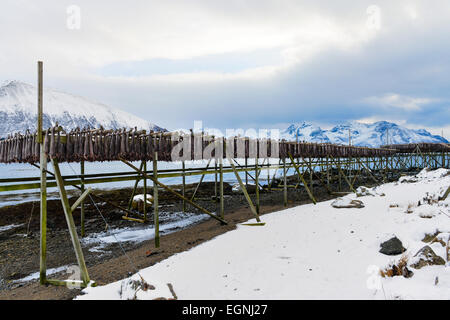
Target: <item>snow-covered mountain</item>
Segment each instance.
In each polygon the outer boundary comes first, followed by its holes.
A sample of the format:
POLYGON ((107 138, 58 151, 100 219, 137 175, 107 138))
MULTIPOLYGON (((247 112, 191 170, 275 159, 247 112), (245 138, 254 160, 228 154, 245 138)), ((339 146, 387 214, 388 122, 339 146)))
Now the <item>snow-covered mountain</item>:
MULTIPOLYGON (((57 123, 62 126, 67 130, 73 129, 77 127, 89 127, 98 128, 102 125, 105 129, 134 128, 158 131, 164 129, 145 120, 124 111, 107 106, 99 103, 93 102, 81 97, 61 92, 48 88, 44 88, 44 110, 43 127, 46 128, 53 126, 57 123)), ((6 81, 0 88, 0 137, 5 137, 9 134, 17 132, 24 132, 28 129, 35 132, 37 124, 37 88, 33 85, 14 80, 12 81, 6 81)))
POLYGON ((305 122, 292 124, 287 128, 281 132, 281 138, 287 140, 296 141, 298 135, 298 141, 303 141, 321 143, 332 143, 348 145, 349 139, 349 128, 350 132, 352 145, 359 146, 379 147, 380 145, 384 145, 388 141, 389 144, 411 143, 426 142, 442 142, 449 143, 446 139, 437 135, 433 135, 424 129, 415 130, 400 126, 394 123, 383 121, 376 122, 371 124, 361 123, 354 121, 338 125, 328 130, 325 130, 314 124, 305 122))

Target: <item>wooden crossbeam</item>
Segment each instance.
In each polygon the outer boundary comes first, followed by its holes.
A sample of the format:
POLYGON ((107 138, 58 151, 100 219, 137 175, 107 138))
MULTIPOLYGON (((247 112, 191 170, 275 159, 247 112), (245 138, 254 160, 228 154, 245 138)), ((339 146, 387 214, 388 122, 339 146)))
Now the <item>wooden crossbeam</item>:
POLYGON ((303 176, 300 171, 298 166, 296 165, 292 156, 289 152, 288 154, 295 169, 304 186, 310 198, 313 202, 315 205, 317 202, 315 198, 307 185, 306 181, 305 181, 303 176))
POLYGON ((183 196, 168 186, 162 183, 156 179, 148 175, 140 170, 132 164, 126 160, 122 158, 120 158, 120 160, 135 170, 140 173, 146 178, 152 181, 156 184, 162 187, 176 196, 184 200, 204 213, 207 214, 217 220, 224 224, 228 224, 226 221, 210 212, 189 199, 183 196))

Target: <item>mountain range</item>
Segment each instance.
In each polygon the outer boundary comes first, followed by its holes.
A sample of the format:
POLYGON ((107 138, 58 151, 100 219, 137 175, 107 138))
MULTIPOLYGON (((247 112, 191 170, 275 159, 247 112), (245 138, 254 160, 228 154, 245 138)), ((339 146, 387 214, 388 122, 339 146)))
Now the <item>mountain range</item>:
MULTIPOLYGON (((85 98, 44 87, 43 96, 44 115, 43 120, 43 128, 49 128, 57 123, 67 130, 86 127, 97 128, 101 126, 107 129, 134 128, 159 131, 164 129, 148 121, 121 110, 107 106, 103 104, 90 101, 85 98)), ((35 131, 37 126, 37 88, 30 84, 19 81, 14 80, 6 81, 0 88, 0 137, 5 137, 16 132, 35 131)))
POLYGON ((281 138, 292 141, 301 141, 321 143, 331 143, 348 145, 350 135, 351 144, 357 146, 378 147, 381 145, 426 142, 437 143, 441 142, 448 143, 448 140, 438 135, 433 135, 425 129, 410 129, 391 122, 384 121, 380 121, 369 124, 352 121, 337 125, 330 129, 324 129, 314 124, 306 122, 290 124, 286 129, 281 131, 281 138))
MULTIPOLYGON (((303 141, 321 143, 331 143, 348 145, 350 136, 352 145, 375 147, 385 144, 412 143, 417 142, 440 142, 449 143, 446 139, 438 135, 433 135, 425 129, 410 129, 391 122, 381 121, 370 124, 353 121, 337 125, 330 129, 323 129, 319 126, 309 122, 293 123, 281 132, 281 138, 292 141, 303 141)), ((124 111, 107 106, 103 104, 91 101, 85 98, 44 87, 44 111, 43 128, 49 128, 57 123, 67 130, 86 127, 97 128, 101 126, 107 129, 134 128, 158 131, 167 130, 148 121, 124 111)), ((37 124, 37 88, 30 84, 19 81, 13 80, 4 83, 0 88, 0 138, 18 132, 35 131, 37 124)))

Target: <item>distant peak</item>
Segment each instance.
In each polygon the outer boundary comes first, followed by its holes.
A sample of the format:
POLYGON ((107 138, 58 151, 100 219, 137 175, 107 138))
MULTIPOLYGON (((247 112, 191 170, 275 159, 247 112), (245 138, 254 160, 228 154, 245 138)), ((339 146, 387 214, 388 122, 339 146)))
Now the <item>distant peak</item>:
POLYGON ((1 86, 2 87, 8 87, 12 88, 21 87, 32 87, 34 86, 30 84, 22 81, 17 80, 13 80, 7 79, 9 80, 4 80, 1 86))

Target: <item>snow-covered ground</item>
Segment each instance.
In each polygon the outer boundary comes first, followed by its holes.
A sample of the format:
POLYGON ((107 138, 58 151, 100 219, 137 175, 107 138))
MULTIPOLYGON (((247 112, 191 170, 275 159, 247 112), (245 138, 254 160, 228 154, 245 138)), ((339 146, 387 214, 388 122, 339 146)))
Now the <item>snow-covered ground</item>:
POLYGON ((438 242, 430 244, 422 241, 426 234, 434 234, 437 229, 443 233, 450 232, 450 199, 438 201, 450 184, 450 170, 440 169, 430 172, 424 170, 414 178, 409 178, 377 187, 370 195, 357 197, 354 193, 345 197, 363 201, 364 208, 332 208, 331 201, 299 206, 262 216, 265 226, 241 226, 216 238, 140 271, 140 276, 156 289, 139 290, 135 281, 140 279, 138 273, 127 279, 102 286, 85 289, 77 299, 151 299, 159 297, 173 298, 168 285, 170 283, 179 299, 450 299, 450 270, 444 247, 438 242), (403 255, 414 261, 413 255, 425 245, 430 245, 434 252, 446 261, 446 265, 426 266, 420 269, 408 268, 415 273, 410 279, 402 276, 380 278, 379 270, 400 259, 403 255), (388 256, 379 252, 381 243, 393 235, 398 236, 407 252, 394 256, 388 256), (431 199, 429 204, 424 198, 431 199))

